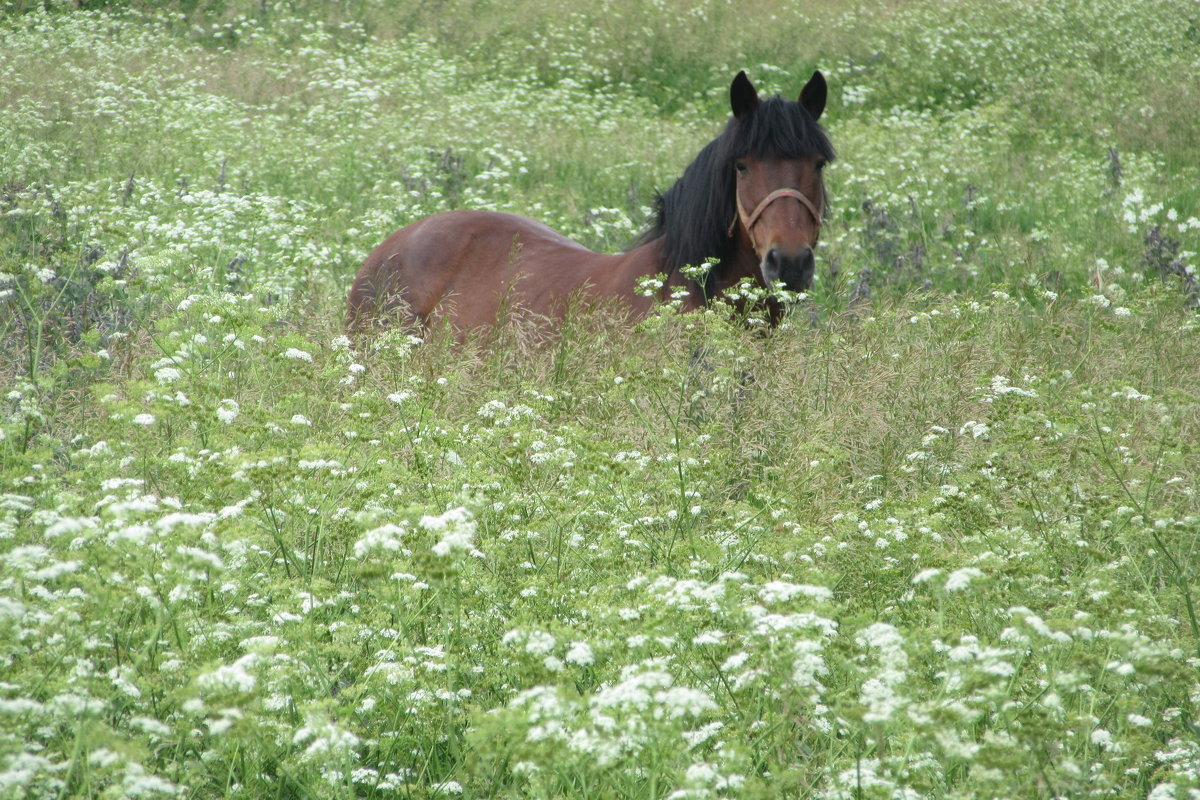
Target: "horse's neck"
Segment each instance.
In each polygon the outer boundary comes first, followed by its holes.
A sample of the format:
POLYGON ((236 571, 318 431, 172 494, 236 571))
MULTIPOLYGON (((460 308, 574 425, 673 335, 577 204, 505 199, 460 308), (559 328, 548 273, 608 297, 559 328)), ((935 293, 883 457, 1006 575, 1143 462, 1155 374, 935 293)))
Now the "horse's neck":
POLYGON ((759 259, 743 234, 739 231, 737 245, 715 268, 716 272, 710 283, 710 289, 715 293, 723 292, 745 279, 749 278, 753 281, 757 281, 760 271, 759 259))
POLYGON ((706 288, 676 270, 668 276, 659 293, 659 299, 665 303, 677 298, 682 300, 682 310, 686 312, 694 311, 704 306, 707 301, 706 288))
POLYGON ((666 279, 659 293, 659 299, 665 302, 682 295, 683 310, 690 311, 703 306, 711 297, 723 292, 746 278, 756 280, 759 273, 759 262, 752 248, 739 231, 737 245, 730 254, 715 266, 713 277, 702 285, 691 279, 678 270, 668 271, 662 256, 662 239, 654 239, 619 256, 622 271, 635 286, 639 279, 659 274, 666 274, 666 279))

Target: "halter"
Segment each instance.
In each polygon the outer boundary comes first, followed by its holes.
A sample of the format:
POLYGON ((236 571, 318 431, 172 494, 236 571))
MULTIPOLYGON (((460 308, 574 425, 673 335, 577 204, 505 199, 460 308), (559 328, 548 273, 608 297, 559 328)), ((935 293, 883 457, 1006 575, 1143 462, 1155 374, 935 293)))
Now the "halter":
POLYGON ((741 200, 740 193, 735 190, 737 213, 729 228, 728 235, 732 238, 735 232, 738 220, 742 222, 749 236, 753 249, 757 254, 759 249, 754 236, 753 227, 767 207, 774 201, 783 197, 792 197, 800 201, 810 212, 813 216, 818 237, 821 223, 821 213, 809 198, 797 189, 791 188, 780 188, 769 193, 755 208, 751 213, 747 214, 741 200))

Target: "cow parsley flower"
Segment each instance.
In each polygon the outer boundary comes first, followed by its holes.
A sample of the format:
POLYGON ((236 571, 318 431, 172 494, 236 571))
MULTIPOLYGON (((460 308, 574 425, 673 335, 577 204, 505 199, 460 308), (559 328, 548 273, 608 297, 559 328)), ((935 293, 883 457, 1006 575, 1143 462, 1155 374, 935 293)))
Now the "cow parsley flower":
POLYGON ((592 649, 588 643, 584 642, 572 642, 564 658, 566 662, 575 664, 581 666, 591 666, 594 662, 594 655, 592 649))
POLYGON ((293 347, 288 349, 281 354, 283 358, 311 363, 313 359, 312 355, 309 352, 293 347))
POLYGON ((767 603, 787 601, 797 596, 801 596, 818 601, 827 601, 832 599, 834 593, 826 587, 803 584, 794 584, 782 581, 768 581, 759 592, 759 599, 767 603))
POLYGON ((1135 387, 1129 386, 1125 386, 1118 392, 1113 392, 1110 397, 1121 399, 1126 399, 1138 401, 1145 401, 1150 399, 1150 396, 1139 392, 1135 387))
POLYGON ((354 756, 354 748, 360 744, 360 738, 352 732, 341 727, 334 722, 315 716, 308 716, 304 726, 299 729, 293 737, 293 744, 309 743, 302 758, 307 761, 320 761, 339 760, 349 756, 354 756))
POLYGON ((260 657, 257 653, 250 653, 240 658, 232 664, 222 665, 211 671, 198 676, 196 683, 200 690, 218 692, 222 691, 248 693, 255 688, 257 681, 256 677, 250 670, 259 661, 260 657))
POLYGON ((389 552, 399 552, 403 550, 403 538, 407 532, 405 528, 395 524, 389 523, 369 531, 354 544, 354 553, 357 558, 362 558, 370 553, 378 551, 389 552))
POLYGON ((422 517, 419 523, 421 527, 427 530, 441 532, 441 539, 432 548, 433 554, 444 557, 450 555, 457 551, 474 552, 473 538, 475 531, 475 524, 472 515, 464 507, 456 507, 436 516, 428 515, 422 517))
POLYGON ((555 638, 552 634, 542 631, 533 631, 528 635, 525 646, 525 651, 533 655, 544 655, 548 654, 555 648, 557 643, 555 638))
POLYGON ((915 585, 925 582, 941 574, 942 570, 935 568, 928 568, 923 570, 922 570, 914 576, 911 582, 915 585))
POLYGON ((679 719, 683 717, 694 717, 717 708, 715 701, 703 690, 681 686, 673 686, 655 693, 655 716, 673 719, 679 719))
POLYGON ((947 592, 959 591, 965 589, 973 579, 984 577, 984 573, 977 568, 971 567, 966 567, 954 571, 949 574, 945 584, 945 588, 947 592))
POLYGON ((868 722, 885 722, 899 709, 905 705, 905 700, 894 691, 893 682, 873 677, 866 680, 863 684, 861 692, 860 701, 867 709, 863 714, 863 721, 868 722))
POLYGON ((222 399, 219 404, 216 413, 219 420, 227 425, 234 423, 240 412, 240 407, 238 403, 231 399, 222 399))

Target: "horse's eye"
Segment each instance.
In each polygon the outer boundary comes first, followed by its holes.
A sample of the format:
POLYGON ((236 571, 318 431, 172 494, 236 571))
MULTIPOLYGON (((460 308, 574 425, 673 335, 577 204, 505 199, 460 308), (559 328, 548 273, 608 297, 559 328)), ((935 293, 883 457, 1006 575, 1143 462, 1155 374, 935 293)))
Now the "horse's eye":
POLYGON ((736 161, 735 164, 735 168, 739 174, 745 175, 748 171, 748 167, 746 163, 742 161, 736 161))
POLYGON ((827 162, 823 160, 816 163, 816 169, 821 172, 825 167, 827 162))

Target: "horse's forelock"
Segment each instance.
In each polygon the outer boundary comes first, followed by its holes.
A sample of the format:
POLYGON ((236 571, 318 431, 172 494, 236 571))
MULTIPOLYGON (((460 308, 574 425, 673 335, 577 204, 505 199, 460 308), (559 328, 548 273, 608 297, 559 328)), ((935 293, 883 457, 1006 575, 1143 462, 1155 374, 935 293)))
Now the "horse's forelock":
POLYGON ((774 96, 762 102, 754 112, 739 119, 732 119, 720 139, 725 140, 725 149, 729 158, 748 156, 759 158, 796 159, 814 156, 830 162, 836 157, 832 144, 822 128, 799 103, 774 96))

